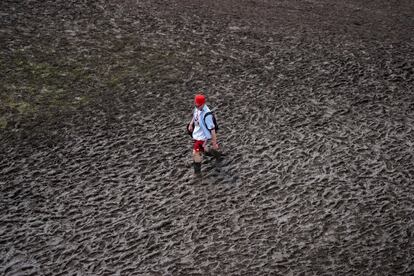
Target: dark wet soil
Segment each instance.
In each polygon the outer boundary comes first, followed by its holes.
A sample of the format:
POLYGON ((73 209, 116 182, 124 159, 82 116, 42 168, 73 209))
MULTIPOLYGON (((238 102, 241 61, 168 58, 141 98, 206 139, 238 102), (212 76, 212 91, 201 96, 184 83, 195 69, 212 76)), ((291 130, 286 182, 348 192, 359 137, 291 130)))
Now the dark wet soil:
POLYGON ((317 1, 224 0, 220 1, 128 1, 13 1, 3 0, 0 4, 0 273, 4 275, 414 275, 414 87, 413 83, 414 41, 414 6, 412 1, 317 1), (205 91, 210 106, 215 108, 220 125, 219 142, 225 155, 222 160, 204 159, 202 179, 193 178, 191 166, 191 142, 184 129, 190 117, 193 94, 200 89, 205 91))

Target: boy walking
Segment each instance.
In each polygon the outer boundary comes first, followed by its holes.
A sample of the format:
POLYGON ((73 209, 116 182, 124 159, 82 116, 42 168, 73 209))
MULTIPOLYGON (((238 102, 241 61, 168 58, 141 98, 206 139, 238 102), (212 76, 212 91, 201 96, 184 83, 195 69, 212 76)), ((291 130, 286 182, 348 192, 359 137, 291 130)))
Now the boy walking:
POLYGON ((201 174, 201 169, 202 155, 206 150, 207 141, 211 140, 212 146, 214 150, 218 150, 219 147, 217 143, 217 136, 214 123, 212 114, 208 106, 205 104, 206 102, 205 96, 201 94, 196 94, 194 101, 195 107, 193 111, 193 116, 188 128, 189 131, 192 132, 193 144, 193 160, 194 172, 197 176, 201 174))

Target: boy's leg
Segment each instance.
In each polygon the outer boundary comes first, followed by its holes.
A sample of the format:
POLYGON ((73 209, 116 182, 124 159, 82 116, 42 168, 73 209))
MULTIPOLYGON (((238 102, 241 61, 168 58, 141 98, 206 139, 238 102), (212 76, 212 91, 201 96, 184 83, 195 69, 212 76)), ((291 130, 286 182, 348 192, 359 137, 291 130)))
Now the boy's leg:
POLYGON ((200 174, 201 172, 202 153, 204 152, 204 145, 202 141, 196 141, 194 142, 193 153, 194 169, 194 173, 196 174, 200 174))
POLYGON ((201 152, 197 151, 194 150, 193 153, 193 159, 195 163, 201 163, 202 161, 202 157, 201 152))
POLYGON ((201 153, 194 150, 193 152, 193 156, 194 164, 193 162, 194 168, 194 173, 196 174, 200 174, 201 172, 201 166, 202 158, 201 153))
POLYGON ((216 150, 211 146, 206 144, 206 146, 204 148, 204 154, 205 152, 206 156, 213 157, 217 159, 219 159, 221 157, 221 153, 217 150, 216 150))

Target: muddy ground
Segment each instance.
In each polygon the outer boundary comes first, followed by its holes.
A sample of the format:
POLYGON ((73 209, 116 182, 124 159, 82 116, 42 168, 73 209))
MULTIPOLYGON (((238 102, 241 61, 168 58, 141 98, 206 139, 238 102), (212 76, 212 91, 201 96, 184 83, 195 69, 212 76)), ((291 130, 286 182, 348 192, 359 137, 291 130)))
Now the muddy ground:
POLYGON ((411 0, 391 1, 323 0, 285 1, 257 0, 93 1, 4 1, 0 2, 0 257, 0 274, 9 275, 413 275, 414 271, 414 87, 413 83, 414 41, 414 6, 411 0), (220 126, 219 142, 225 155, 222 160, 204 159, 202 179, 193 178, 191 166, 191 141, 183 129, 190 118, 194 92, 204 90, 210 107, 215 107, 220 126))

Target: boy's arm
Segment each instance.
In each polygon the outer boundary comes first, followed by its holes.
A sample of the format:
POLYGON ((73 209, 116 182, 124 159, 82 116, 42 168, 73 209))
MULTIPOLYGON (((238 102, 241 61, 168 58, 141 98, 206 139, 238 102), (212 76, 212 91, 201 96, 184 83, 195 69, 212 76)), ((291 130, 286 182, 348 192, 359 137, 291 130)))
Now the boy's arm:
POLYGON ((217 135, 215 129, 212 129, 211 132, 212 139, 211 140, 212 144, 214 149, 218 149, 217 139, 217 135))
POLYGON ((190 132, 194 131, 193 130, 193 127, 194 119, 193 116, 188 126, 190 132))

